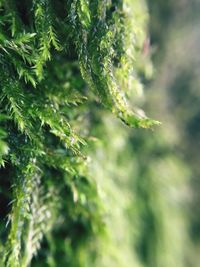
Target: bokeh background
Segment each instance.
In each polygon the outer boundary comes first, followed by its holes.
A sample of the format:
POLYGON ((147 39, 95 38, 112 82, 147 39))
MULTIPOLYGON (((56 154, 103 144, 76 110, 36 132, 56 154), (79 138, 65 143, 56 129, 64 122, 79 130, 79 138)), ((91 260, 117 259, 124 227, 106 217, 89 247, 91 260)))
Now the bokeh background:
POLYGON ((96 266, 114 266, 173 267, 198 267, 200 263, 200 161, 199 153, 200 149, 200 24, 199 16, 200 12, 200 2, 196 0, 179 0, 175 1, 149 0, 148 4, 150 21, 149 26, 149 35, 144 45, 144 57, 152 57, 153 67, 149 64, 141 72, 145 86, 145 97, 140 97, 140 103, 148 114, 162 122, 161 126, 151 131, 125 129, 117 122, 111 126, 109 117, 104 121, 107 131, 99 133, 100 137, 113 136, 106 142, 107 152, 98 148, 96 154, 98 164, 93 171, 104 190, 103 200, 108 204, 108 226, 110 223, 110 242, 112 250, 108 247, 109 242, 102 246, 108 246, 96 266))
POLYGON ((144 228, 137 245, 146 266, 199 266, 200 210, 200 160, 199 156, 200 136, 200 91, 199 72, 200 62, 199 58, 200 46, 200 33, 199 20, 200 2, 183 0, 173 1, 150 1, 149 2, 151 47, 154 69, 153 79, 146 86, 146 92, 147 112, 161 121, 162 125, 151 134, 143 133, 133 134, 133 150, 142 157, 136 157, 138 172, 138 188, 141 200, 140 221, 144 228), (137 138, 138 146, 134 143, 137 138))

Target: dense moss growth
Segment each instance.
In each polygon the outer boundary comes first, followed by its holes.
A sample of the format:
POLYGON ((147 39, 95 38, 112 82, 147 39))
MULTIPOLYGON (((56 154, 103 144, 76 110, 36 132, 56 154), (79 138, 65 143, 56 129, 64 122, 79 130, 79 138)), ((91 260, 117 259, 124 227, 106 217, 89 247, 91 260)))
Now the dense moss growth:
POLYGON ((198 0, 183 0, 173 1, 149 0, 150 23, 148 24, 148 13, 145 3, 140 0, 101 0, 97 1, 81 0, 27 0, 23 1, 7 0, 0 0, 0 267, 7 267, 133 267, 199 267, 199 216, 199 107, 199 39, 199 15, 200 5, 198 0), (132 128, 147 128, 158 123, 146 117, 144 111, 136 107, 144 105, 146 111, 164 123, 153 131, 132 128), (156 72, 152 67, 149 57, 152 57, 156 72), (144 95, 142 83, 148 88, 144 95), (147 80, 154 73, 153 81, 147 80))
MULTIPOLYGON (((88 266, 89 262, 94 264, 100 252, 97 241, 106 238, 108 230, 105 218, 105 205, 99 195, 99 183, 88 170, 89 155, 95 151, 96 141, 101 135, 92 136, 93 128, 104 127, 103 118, 109 115, 101 108, 101 104, 130 126, 147 128, 158 123, 149 119, 139 110, 130 108, 127 97, 141 88, 139 78, 144 60, 141 50, 146 36, 146 26, 147 18, 145 4, 140 0, 98 1, 76 0, 72 1, 28 0, 23 2, 11 0, 0 0, 0 7, 0 139, 1 214, 0 235, 1 266, 13 267, 38 266, 88 266)), ((113 116, 110 120, 112 126, 113 116)), ((112 257, 119 253, 115 252, 112 257)))

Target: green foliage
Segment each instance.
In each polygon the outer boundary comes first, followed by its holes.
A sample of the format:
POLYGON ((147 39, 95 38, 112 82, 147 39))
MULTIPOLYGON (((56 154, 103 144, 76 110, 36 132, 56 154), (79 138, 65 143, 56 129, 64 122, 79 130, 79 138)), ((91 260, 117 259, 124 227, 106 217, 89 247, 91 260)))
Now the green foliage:
POLYGON ((146 93, 149 113, 153 113, 163 121, 163 126, 156 131, 132 130, 125 126, 121 121, 130 126, 147 128, 158 123, 146 117, 143 111, 136 108, 139 101, 137 95, 142 93, 142 85, 140 81, 147 83, 147 78, 152 74, 152 67, 149 58, 152 51, 148 46, 147 26, 148 16, 144 2, 140 0, 69 0, 65 1, 39 0, 31 1, 0 0, 0 194, 0 267, 62 267, 66 266, 75 267, 174 267, 199 266, 199 181, 199 141, 199 96, 198 89, 199 79, 198 40, 199 32, 198 27, 199 5, 198 0, 186 1, 157 1, 149 0, 149 9, 151 13, 151 37, 157 51, 154 57, 158 74, 146 93), (189 17, 196 27, 186 23, 189 17), (188 213, 188 198, 192 209, 188 213), (191 52, 188 57, 186 50, 191 52))
MULTIPOLYGON (((98 93, 104 105, 112 111, 117 116, 123 120, 127 125, 146 128, 158 123, 147 118, 143 118, 138 114, 131 111, 126 101, 125 94, 128 89, 128 84, 126 81, 124 90, 122 90, 121 85, 123 79, 127 78, 127 73, 131 73, 134 62, 133 58, 135 54, 136 44, 133 45, 133 41, 137 30, 137 24, 135 23, 135 18, 137 14, 131 1, 126 1, 114 3, 102 1, 97 1, 94 3, 90 3, 86 1, 74 1, 71 12, 71 21, 74 26, 74 30, 78 33, 76 43, 78 51, 81 70, 83 76, 91 88, 98 93), (122 72, 122 77, 116 74, 122 72), (77 16, 73 15, 77 13, 77 16), (134 19, 132 22, 132 16, 134 19)), ((141 21, 139 27, 143 26, 143 21, 141 21)))
POLYGON ((104 106, 128 125, 146 128, 159 123, 148 118, 140 111, 131 109, 126 99, 132 90, 141 87, 139 79, 140 72, 137 61, 144 61, 141 51, 146 34, 145 30, 147 19, 144 3, 138 0, 110 1, 98 1, 76 0, 72 1, 28 0, 24 2, 9 0, 0 0, 0 112, 0 168, 2 200, 6 204, 1 218, 8 216, 7 223, 2 219, 0 230, 0 239, 1 265, 6 267, 47 266, 87 266, 94 263, 99 253, 97 240, 104 240, 106 234, 105 207, 99 195, 98 183, 88 172, 89 155, 93 149, 89 142, 96 139, 91 134, 91 129, 97 127, 99 118, 101 118, 100 107, 97 103, 99 99, 104 106), (89 148, 83 148, 87 143, 89 148))

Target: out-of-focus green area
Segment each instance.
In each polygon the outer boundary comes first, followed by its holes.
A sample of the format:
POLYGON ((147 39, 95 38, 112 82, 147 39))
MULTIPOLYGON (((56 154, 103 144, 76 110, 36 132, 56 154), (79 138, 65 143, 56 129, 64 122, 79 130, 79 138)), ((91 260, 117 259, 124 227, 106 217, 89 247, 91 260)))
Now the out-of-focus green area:
POLYGON ((200 58, 199 54, 200 48, 200 24, 199 17, 200 5, 199 1, 180 0, 176 1, 156 1, 149 0, 149 8, 150 18, 149 33, 152 45, 145 47, 144 57, 152 56, 154 68, 153 77, 149 82, 144 78, 146 85, 146 96, 143 100, 148 114, 162 122, 161 126, 153 131, 145 131, 141 130, 133 131, 125 130, 116 122, 111 125, 109 118, 104 121, 105 127, 104 131, 99 133, 102 139, 109 137, 104 148, 99 147, 96 151, 96 159, 97 165, 93 166, 97 181, 105 191, 101 196, 108 209, 108 224, 110 228, 110 245, 103 243, 101 250, 103 251, 97 266, 132 266, 155 267, 185 267, 190 266, 199 267, 200 231, 200 179, 199 158, 200 134, 199 130, 200 120, 200 99, 199 80, 200 58))
MULTIPOLYGON (((163 137, 163 142, 170 151, 173 163, 178 160, 183 165, 178 167, 179 175, 183 185, 182 189, 176 183, 177 174, 170 185, 173 187, 174 180, 174 188, 172 188, 180 201, 180 209, 183 208, 186 226, 180 234, 183 236, 186 232, 189 240, 184 242, 185 252, 183 255, 184 261, 184 266, 199 266, 199 258, 200 218, 199 197, 200 189, 200 176, 199 165, 200 159, 199 155, 200 137, 200 85, 199 80, 200 60, 199 56, 200 48, 200 23, 199 19, 200 3, 198 0, 189 1, 185 0, 180 0, 176 1, 149 1, 150 14, 151 21, 150 28, 152 39, 152 44, 155 49, 154 57, 155 73, 148 96, 152 99, 149 109, 152 113, 158 115, 163 124, 158 133, 158 138, 163 137), (178 196, 182 192, 183 199, 178 196), (183 178, 186 177, 185 183, 183 178)), ((168 241, 172 243, 177 243, 175 237, 168 241)), ((176 266, 182 266, 175 258, 176 266)), ((176 227, 171 222, 171 228, 176 227)), ((177 225, 177 232, 180 227, 177 225)), ((161 168, 160 172, 165 172, 161 168)))
POLYGON ((141 221, 139 226, 143 225, 143 231, 140 235, 139 249, 146 266, 199 266, 200 214, 199 202, 200 184, 199 154, 200 136, 199 128, 200 122, 200 86, 199 79, 200 61, 199 57, 200 41, 200 23, 199 18, 200 4, 199 0, 189 1, 180 0, 176 1, 149 1, 151 47, 149 53, 152 53, 154 68, 154 79, 147 86, 146 98, 148 103, 148 112, 162 122, 161 127, 152 133, 133 133, 132 138, 133 150, 136 154, 135 159, 138 172, 138 186, 139 198, 142 202, 139 212, 141 221))

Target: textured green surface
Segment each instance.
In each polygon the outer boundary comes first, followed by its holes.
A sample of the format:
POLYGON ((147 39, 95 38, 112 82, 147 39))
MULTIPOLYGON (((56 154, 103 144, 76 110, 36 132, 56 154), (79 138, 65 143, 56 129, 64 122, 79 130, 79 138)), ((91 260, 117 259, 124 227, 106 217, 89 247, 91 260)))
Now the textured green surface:
POLYGON ((199 58, 199 5, 198 0, 183 0, 173 1, 149 0, 150 25, 148 34, 148 13, 144 2, 140 0, 104 0, 98 1, 76 0, 72 1, 28 0, 24 1, 0 0, 0 186, 0 267, 180 267, 199 267, 199 155, 199 58), (136 107, 146 105, 145 110, 162 121, 162 125, 152 131, 132 128, 146 128, 158 123, 147 118, 142 110, 136 107), (155 72, 149 59, 153 55, 155 72), (151 37, 152 47, 148 46, 149 33, 151 37), (152 82, 147 81, 153 72, 154 78, 152 82), (143 82, 147 89, 143 95, 143 82))
MULTIPOLYGON (((147 128, 158 123, 145 117, 144 113, 131 108, 126 97, 141 87, 139 79, 139 62, 143 60, 141 51, 146 34, 147 13, 144 3, 138 0, 110 1, 88 1, 84 0, 62 1, 39 0, 22 2, 10 0, 0 1, 0 128, 1 197, 3 205, 1 216, 2 220, 0 225, 2 261, 1 265, 9 267, 44 266, 87 266, 94 263, 100 252, 97 240, 104 243, 109 231, 105 217, 107 206, 99 195, 99 183, 95 178, 100 170, 96 169, 92 174, 88 169, 89 156, 96 147, 95 139, 101 140, 101 135, 92 136, 93 129, 104 127, 101 119, 108 116, 99 103, 130 126, 147 128), (39 255, 31 262, 33 255, 39 255)), ((113 257, 118 257, 119 249, 115 251, 115 240, 108 247, 108 251, 112 251, 113 257)), ((114 118, 110 117, 111 128, 114 118)), ((126 259, 121 259, 126 267, 126 259)), ((120 260, 115 263, 122 266, 120 260)))

